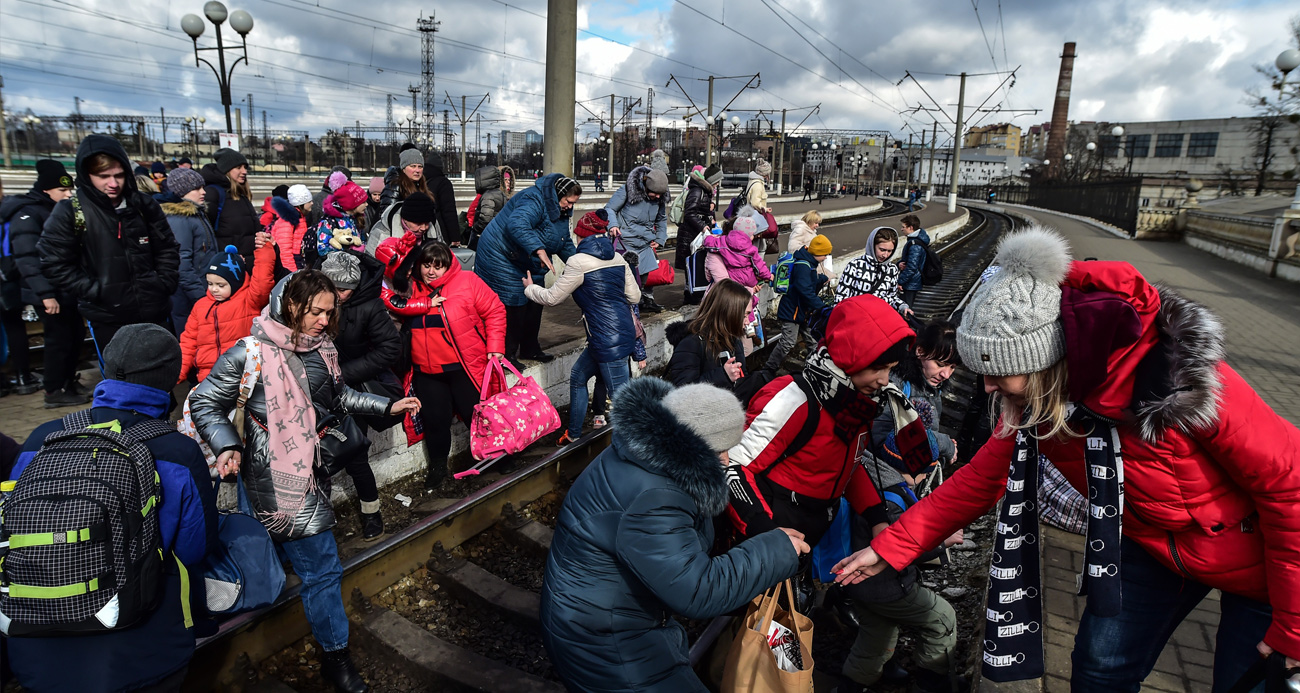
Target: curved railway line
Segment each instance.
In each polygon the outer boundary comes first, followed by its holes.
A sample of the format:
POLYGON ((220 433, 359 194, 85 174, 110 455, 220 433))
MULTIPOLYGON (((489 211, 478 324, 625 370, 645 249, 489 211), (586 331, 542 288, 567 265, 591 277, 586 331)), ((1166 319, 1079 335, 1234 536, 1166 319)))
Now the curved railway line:
MULTIPOLYGON (((509 474, 479 477, 480 486, 444 508, 417 510, 415 522, 343 559, 343 593, 352 613, 353 658, 377 690, 563 691, 562 686, 550 676, 537 632, 538 589, 551 534, 550 525, 568 483, 609 444, 610 426, 589 433, 569 445, 523 461, 509 474), (532 640, 532 647, 515 645, 512 652, 497 652, 483 640, 532 640), (488 631, 485 638, 473 633, 475 628, 488 631)), ((328 691, 319 676, 303 674, 317 659, 302 610, 298 584, 292 584, 270 608, 237 616, 221 624, 219 632, 201 641, 191 667, 185 690, 328 691)), ((922 321, 951 315, 961 307, 991 259, 999 237, 1014 225, 1010 217, 970 208, 970 221, 960 234, 935 248, 945 260, 945 277, 939 284, 923 289, 913 308, 922 321)), ((976 392, 974 378, 959 373, 949 395, 942 427, 956 433, 976 392)), ((693 662, 698 662, 725 626, 725 618, 709 623, 690 623, 693 662)), ((879 216, 895 214, 905 205, 887 201, 879 216)))

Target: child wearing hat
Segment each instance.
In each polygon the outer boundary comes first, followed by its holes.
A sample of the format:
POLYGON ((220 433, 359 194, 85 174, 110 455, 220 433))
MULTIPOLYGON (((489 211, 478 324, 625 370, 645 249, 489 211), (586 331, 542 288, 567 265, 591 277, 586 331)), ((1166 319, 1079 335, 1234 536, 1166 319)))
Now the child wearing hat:
POLYGON ((352 247, 360 250, 365 243, 365 238, 356 222, 356 218, 364 218, 368 197, 367 191, 345 177, 342 172, 335 172, 330 175, 329 184, 334 190, 323 202, 321 219, 316 228, 314 243, 304 242, 302 252, 305 267, 315 267, 318 260, 336 250, 352 247))
POLYGON ((185 329, 181 335, 182 367, 179 378, 182 382, 197 370, 196 381, 202 381, 223 353, 240 339, 250 334, 253 319, 267 306, 274 283, 275 247, 269 234, 260 231, 256 236, 252 273, 233 245, 212 256, 207 268, 206 279, 209 292, 195 303, 185 329))
POLYGON ((778 318, 782 326, 782 331, 764 367, 775 374, 798 341, 801 331, 805 332, 811 321, 823 314, 826 307, 818 294, 828 280, 826 276, 818 273, 817 268, 833 251, 831 242, 825 235, 816 234, 806 247, 799 249, 794 255, 794 262, 790 270, 789 288, 779 303, 778 318))
POLYGON ((273 215, 270 221, 270 232, 278 252, 280 265, 290 272, 296 271, 301 267, 303 239, 307 232, 307 217, 313 206, 312 194, 304 184, 296 184, 287 189, 285 200, 273 196, 269 201, 273 215))

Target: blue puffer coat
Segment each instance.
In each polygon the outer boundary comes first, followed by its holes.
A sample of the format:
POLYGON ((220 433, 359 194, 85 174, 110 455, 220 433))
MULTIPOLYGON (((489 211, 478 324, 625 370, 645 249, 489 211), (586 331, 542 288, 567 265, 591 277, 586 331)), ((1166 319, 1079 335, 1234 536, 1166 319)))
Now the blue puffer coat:
POLYGON ((607 363, 626 359, 635 352, 636 328, 631 307, 640 301, 641 291, 629 265, 616 254, 608 237, 602 234, 587 237, 577 246, 577 253, 566 262, 564 272, 550 289, 535 284, 524 289, 528 299, 546 306, 558 305, 570 293, 583 312, 589 347, 597 363, 607 363))
MULTIPOLYGON (((905 265, 899 275, 899 285, 903 291, 920 290, 923 285, 921 273, 925 263, 926 256, 925 249, 919 244, 912 241, 912 237, 908 235, 904 250, 902 261, 905 265)), ((916 238, 927 244, 931 241, 925 229, 917 229, 916 238)))
POLYGON ((638 272, 645 274, 657 267, 657 259, 649 244, 656 241, 662 249, 667 242, 667 221, 665 203, 666 196, 654 201, 647 199, 644 187, 644 180, 651 170, 648 166, 634 168, 629 175, 627 183, 612 195, 605 208, 612 227, 617 227, 628 250, 638 255, 638 272))
POLYGON ((821 288, 828 280, 826 276, 818 273, 817 268, 820 264, 806 247, 794 253, 794 263, 791 268, 788 292, 781 298, 778 309, 778 319, 783 321, 807 323, 809 317, 822 309, 825 304, 817 295, 821 288))
POLYGON ((478 242, 474 270, 500 298, 505 306, 522 306, 528 303, 521 280, 531 270, 534 281, 541 283, 547 270, 535 254, 537 250, 544 249, 551 255, 557 255, 566 263, 576 250, 570 237, 569 223, 571 212, 561 211, 554 185, 563 175, 558 173, 545 175, 533 186, 511 197, 484 230, 478 242))
POLYGON ((713 540, 712 517, 726 508, 727 488, 717 452, 664 408, 661 400, 673 388, 662 380, 643 376, 621 388, 610 410, 615 429, 612 444, 582 473, 564 500, 547 563, 541 602, 542 637, 554 667, 570 691, 656 691, 678 693, 707 690, 690 668, 686 632, 672 614, 704 620, 744 606, 762 591, 797 572, 798 558, 786 534, 776 529, 757 536, 714 558, 707 554, 713 540))

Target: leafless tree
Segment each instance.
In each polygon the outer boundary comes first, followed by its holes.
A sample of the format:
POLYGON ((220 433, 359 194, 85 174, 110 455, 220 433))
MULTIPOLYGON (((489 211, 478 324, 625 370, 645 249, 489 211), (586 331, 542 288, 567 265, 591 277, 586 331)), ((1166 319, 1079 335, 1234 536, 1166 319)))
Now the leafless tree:
MULTIPOLYGON (((1275 164, 1280 153, 1275 147, 1275 141, 1285 131, 1300 132, 1300 82, 1283 83, 1285 76, 1272 63, 1255 66, 1255 71, 1268 80, 1268 88, 1264 89, 1258 84, 1246 90, 1247 97, 1246 102, 1255 111, 1255 120, 1250 129, 1255 139, 1256 148, 1254 173, 1256 178, 1255 195, 1261 194, 1270 174, 1270 168, 1275 164)), ((1300 14, 1291 18, 1289 25, 1290 44, 1300 48, 1300 14)), ((1288 153, 1292 156, 1292 164, 1285 176, 1293 178, 1300 159, 1294 146, 1288 153)))

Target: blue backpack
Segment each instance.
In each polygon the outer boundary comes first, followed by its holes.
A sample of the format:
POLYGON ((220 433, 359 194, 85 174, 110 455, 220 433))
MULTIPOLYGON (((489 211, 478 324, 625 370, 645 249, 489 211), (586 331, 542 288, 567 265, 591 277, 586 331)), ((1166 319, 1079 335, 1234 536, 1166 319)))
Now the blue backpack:
POLYGON ((771 271, 773 276, 772 285, 773 291, 778 294, 783 294, 787 293, 789 289, 790 277, 795 260, 793 254, 787 252, 779 255, 776 263, 772 266, 771 271))
POLYGON ((210 614, 232 615, 262 608, 273 604, 284 588, 286 576, 273 542, 264 526, 256 519, 244 513, 227 513, 220 516, 218 523, 218 543, 209 552, 202 567, 206 590, 206 604, 210 614))

